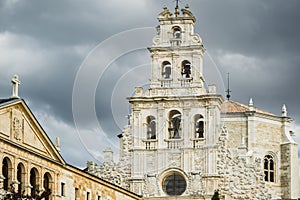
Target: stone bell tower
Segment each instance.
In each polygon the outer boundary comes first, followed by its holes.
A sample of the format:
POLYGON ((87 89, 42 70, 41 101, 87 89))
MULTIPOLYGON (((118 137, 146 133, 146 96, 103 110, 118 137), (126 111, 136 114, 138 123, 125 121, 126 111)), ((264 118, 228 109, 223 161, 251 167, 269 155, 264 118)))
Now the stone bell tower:
POLYGON ((151 54, 152 61, 151 80, 150 88, 144 93, 143 88, 137 87, 134 96, 128 98, 132 108, 129 126, 125 127, 121 136, 121 160, 120 165, 126 175, 130 190, 149 198, 164 198, 189 199, 200 196, 211 195, 217 187, 218 181, 217 164, 217 145, 220 129, 220 111, 223 100, 222 96, 217 94, 215 85, 204 87, 203 68, 203 56, 205 49, 199 35, 194 32, 195 18, 187 6, 180 10, 177 5, 173 14, 165 7, 158 17, 159 25, 157 29, 157 33, 154 37, 152 46, 148 48, 151 54))

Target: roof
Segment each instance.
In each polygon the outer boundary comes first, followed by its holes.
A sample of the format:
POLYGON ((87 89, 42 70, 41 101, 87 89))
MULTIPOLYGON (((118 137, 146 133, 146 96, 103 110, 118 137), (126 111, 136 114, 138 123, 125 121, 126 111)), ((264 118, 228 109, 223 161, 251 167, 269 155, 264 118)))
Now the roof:
MULTIPOLYGON (((246 105, 230 100, 225 100, 227 101, 224 101, 221 108, 221 112, 224 113, 243 113, 249 111, 250 111, 250 106, 246 105)), ((278 116, 277 115, 261 110, 254 107, 253 110, 254 111, 257 113, 268 115, 274 116, 278 116)))
POLYGON ((19 98, 8 98, 4 99, 0 99, 0 106, 5 105, 9 103, 14 102, 20 100, 19 98))

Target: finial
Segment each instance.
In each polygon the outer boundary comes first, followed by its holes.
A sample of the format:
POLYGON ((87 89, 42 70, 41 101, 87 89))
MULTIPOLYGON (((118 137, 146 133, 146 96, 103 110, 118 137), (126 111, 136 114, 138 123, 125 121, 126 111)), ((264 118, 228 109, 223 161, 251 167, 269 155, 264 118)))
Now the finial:
POLYGON ((179 6, 179 0, 175 0, 176 2, 176 7, 174 8, 178 8, 179 6))
POLYGON ((230 76, 229 75, 231 74, 227 73, 228 76, 227 77, 228 82, 227 86, 227 90, 226 91, 227 95, 226 96, 227 100, 230 100, 231 95, 229 94, 231 93, 230 86, 230 76))
POLYGON ((282 117, 287 117, 287 109, 285 104, 283 104, 282 109, 282 117))
POLYGON ((189 5, 187 4, 186 3, 185 9, 189 9, 189 5))
POLYGON ((20 81, 18 77, 18 75, 14 75, 11 81, 13 86, 12 90, 12 94, 11 98, 19 98, 18 93, 18 87, 20 83, 20 81))
POLYGON ((179 6, 179 0, 175 0, 176 2, 175 13, 174 11, 175 17, 178 17, 179 13, 180 15, 179 6))
POLYGON ((60 138, 58 137, 56 137, 56 142, 55 146, 58 151, 59 153, 60 151, 60 138))
POLYGON ((254 111, 254 105, 253 100, 254 99, 250 98, 249 103, 249 111, 254 111))

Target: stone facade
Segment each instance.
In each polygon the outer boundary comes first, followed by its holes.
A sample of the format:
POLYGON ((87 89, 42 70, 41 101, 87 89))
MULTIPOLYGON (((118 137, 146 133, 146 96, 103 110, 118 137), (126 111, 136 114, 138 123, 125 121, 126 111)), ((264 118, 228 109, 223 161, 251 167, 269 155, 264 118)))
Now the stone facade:
MULTIPOLYGON (((290 125, 292 121, 287 115, 286 107, 282 107, 282 117, 255 108, 251 99, 248 106, 232 101, 224 101, 222 95, 216 94, 216 86, 212 85, 206 88, 203 73, 203 56, 205 49, 199 35, 194 32, 195 18, 187 6, 180 11, 177 6, 172 14, 166 7, 158 16, 159 25, 152 46, 148 48, 150 52, 152 61, 151 80, 150 88, 144 93, 142 88, 137 87, 134 95, 128 98, 131 105, 130 124, 125 127, 120 137, 121 159, 117 165, 122 168, 122 180, 131 191, 144 196, 145 199, 211 199, 215 190, 219 190, 222 199, 247 199, 252 200, 283 199, 297 199, 299 191, 298 158, 297 145, 293 140, 290 133, 290 125)), ((114 181, 108 174, 107 180, 114 181)))
POLYGON ((30 194, 34 190, 40 194, 49 190, 51 191, 50 200, 64 200, 75 199, 77 200, 88 199, 92 200, 97 199, 104 199, 108 200, 121 199, 134 200, 141 199, 139 196, 117 186, 74 167, 66 163, 39 124, 23 100, 16 98, 0 99, 0 159, 1 163, 0 180, 0 199, 3 199, 3 195, 12 189, 11 185, 16 192, 20 192, 25 195, 30 194))

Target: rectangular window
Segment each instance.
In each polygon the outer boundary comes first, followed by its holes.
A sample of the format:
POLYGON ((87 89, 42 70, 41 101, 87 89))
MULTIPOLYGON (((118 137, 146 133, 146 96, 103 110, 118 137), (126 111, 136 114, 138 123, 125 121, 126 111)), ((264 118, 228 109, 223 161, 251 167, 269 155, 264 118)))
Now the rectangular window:
POLYGON ((90 200, 90 192, 87 192, 86 195, 86 200, 90 200))
POLYGON ((65 183, 62 182, 61 185, 61 196, 65 196, 65 183))
POLYGON ((77 188, 75 188, 75 200, 79 199, 79 189, 77 188))

